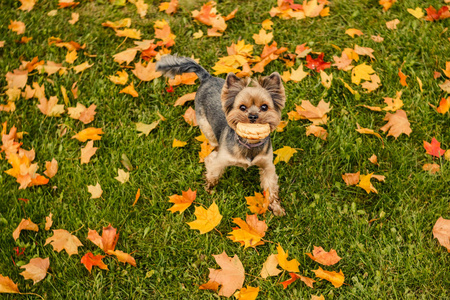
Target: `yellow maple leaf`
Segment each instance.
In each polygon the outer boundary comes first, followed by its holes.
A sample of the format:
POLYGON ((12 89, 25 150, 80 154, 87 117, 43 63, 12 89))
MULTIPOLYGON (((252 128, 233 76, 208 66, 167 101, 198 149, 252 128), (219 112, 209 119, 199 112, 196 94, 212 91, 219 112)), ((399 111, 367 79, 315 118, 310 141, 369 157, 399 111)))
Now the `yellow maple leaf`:
POLYGON ((129 181, 130 173, 125 171, 121 169, 118 169, 118 176, 113 178, 115 179, 122 183, 122 184, 127 182, 129 181))
POLYGON ((233 296, 236 297, 237 300, 252 300, 256 299, 260 290, 260 288, 258 287, 251 287, 247 285, 247 287, 245 288, 241 288, 239 291, 235 292, 233 296))
POLYGON ((93 64, 89 64, 88 62, 85 62, 77 66, 73 67, 73 70, 74 68, 76 74, 77 74, 93 66, 93 64))
POLYGON ((262 214, 266 212, 270 203, 269 198, 260 193, 255 192, 255 196, 245 197, 249 210, 253 213, 258 214, 262 214))
POLYGON ((48 100, 44 97, 40 98, 39 100, 40 104, 37 105, 37 106, 43 114, 47 115, 48 116, 52 116, 59 117, 65 111, 64 106, 64 104, 57 104, 58 100, 57 96, 53 96, 48 100))
POLYGON ((359 36, 363 35, 363 32, 360 30, 354 28, 350 28, 345 31, 345 35, 346 34, 352 37, 353 38, 354 38, 356 34, 357 35, 359 36))
POLYGON ((8 29, 12 30, 12 31, 17 33, 19 35, 24 33, 25 31, 25 27, 26 27, 24 23, 20 21, 12 21, 11 19, 10 24, 9 26, 8 24, 8 29))
POLYGON ((183 147, 188 143, 183 141, 182 141, 175 139, 174 138, 172 145, 173 148, 179 147, 183 147))
POLYGON ((402 94, 402 91, 397 91, 396 93, 396 97, 395 99, 387 97, 384 98, 384 100, 387 105, 386 107, 382 108, 382 110, 387 111, 392 111, 394 112, 401 108, 403 105, 403 101, 400 99, 402 94))
POLYGON ((66 53, 66 57, 65 61, 70 64, 73 64, 76 59, 78 58, 77 53, 78 52, 74 49, 75 50, 69 51, 68 51, 67 55, 66 53))
POLYGON ((103 192, 103 191, 99 183, 97 182, 98 183, 94 186, 90 185, 87 186, 89 194, 90 192, 91 194, 91 199, 95 199, 100 198, 103 192))
POLYGON ((312 270, 312 272, 314 272, 317 277, 324 279, 331 282, 335 288, 337 288, 343 285, 345 278, 345 277, 341 269, 339 273, 332 271, 334 272, 328 271, 324 271, 320 266, 318 270, 312 270))
POLYGON ((288 146, 284 146, 284 147, 277 150, 273 152, 273 153, 277 155, 277 156, 274 161, 274 164, 276 164, 281 161, 288 163, 293 154, 297 152, 295 149, 288 146))
POLYGON ((282 245, 278 245, 277 248, 278 253, 277 256, 278 263, 280 267, 289 272, 299 272, 299 268, 297 267, 301 264, 295 259, 293 259, 289 261, 287 259, 288 255, 288 251, 285 252, 281 246, 282 245))
POLYGON ((134 97, 138 97, 139 95, 137 91, 135 90, 133 82, 130 82, 132 83, 120 91, 119 92, 119 93, 123 93, 128 94, 134 97))
POLYGON ((424 13, 422 9, 423 8, 418 7, 415 9, 408 8, 407 11, 416 18, 419 19, 423 18, 424 14, 424 13))
POLYGON ((266 30, 272 30, 273 22, 269 19, 267 19, 263 21, 261 25, 262 25, 262 27, 266 30))
POLYGON ((371 80, 371 79, 370 75, 374 73, 376 73, 375 72, 371 66, 367 65, 365 64, 367 63, 362 63, 352 69, 352 75, 351 73, 352 82, 358 85, 359 85, 362 79, 367 80, 371 80))
POLYGON ((73 138, 75 138, 81 142, 84 142, 88 140, 101 140, 101 138, 102 137, 99 135, 104 133, 101 128, 98 128, 90 127, 81 131, 72 137, 73 138))
POLYGON ((372 177, 373 173, 371 173, 367 175, 360 175, 360 181, 357 186, 363 188, 368 194, 371 192, 378 193, 377 191, 371 183, 370 180, 372 177))
POLYGON ((254 34, 253 36, 253 40, 254 38, 256 44, 260 45, 264 45, 269 43, 272 41, 273 37, 273 33, 271 32, 267 33, 264 29, 261 29, 258 34, 254 34))
POLYGON ((197 220, 187 223, 191 229, 196 229, 200 231, 200 235, 206 233, 212 230, 221 222, 222 216, 219 211, 218 207, 214 201, 210 207, 206 209, 200 206, 196 207, 194 213, 197 218, 197 220))
POLYGON ((18 0, 20 1, 22 5, 17 9, 19 9, 23 11, 31 11, 34 6, 36 2, 36 0, 18 0))
POLYGON ((290 80, 291 80, 297 83, 304 79, 309 73, 304 71, 303 68, 303 64, 301 63, 297 70, 292 70, 290 76, 290 80))
POLYGON ((121 85, 125 85, 127 83, 128 79, 128 73, 124 70, 120 71, 119 70, 116 74, 119 76, 109 76, 108 78, 115 84, 121 85))
POLYGON ((120 37, 125 37, 140 40, 141 38, 141 34, 140 30, 125 28, 127 29, 119 30, 114 30, 116 31, 116 35, 120 37))
POLYGON ((234 218, 233 222, 241 228, 233 228, 233 231, 229 233, 229 238, 235 242, 239 242, 245 249, 249 247, 254 247, 264 244, 264 242, 260 240, 265 236, 265 231, 269 228, 264 221, 259 221, 256 214, 254 215, 247 215, 245 222, 240 218, 234 218))

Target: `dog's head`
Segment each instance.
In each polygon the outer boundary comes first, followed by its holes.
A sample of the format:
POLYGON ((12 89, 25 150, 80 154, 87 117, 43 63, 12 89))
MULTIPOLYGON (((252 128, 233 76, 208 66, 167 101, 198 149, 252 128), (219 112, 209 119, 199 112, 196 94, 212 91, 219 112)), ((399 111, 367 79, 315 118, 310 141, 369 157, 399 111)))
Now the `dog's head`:
POLYGON ((231 128, 235 130, 238 123, 250 123, 269 124, 271 131, 274 131, 280 122, 281 118, 281 111, 285 105, 285 93, 281 77, 277 71, 268 76, 255 81, 247 77, 240 79, 232 73, 228 74, 221 94, 222 106, 228 123, 231 128))

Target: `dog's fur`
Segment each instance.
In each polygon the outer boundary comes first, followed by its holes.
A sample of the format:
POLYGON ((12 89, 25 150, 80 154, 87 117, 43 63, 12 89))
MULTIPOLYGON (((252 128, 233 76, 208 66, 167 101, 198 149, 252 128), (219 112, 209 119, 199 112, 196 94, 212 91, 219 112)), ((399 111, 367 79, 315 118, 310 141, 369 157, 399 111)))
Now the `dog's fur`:
POLYGON ((166 76, 171 77, 177 74, 192 72, 196 73, 201 83, 195 97, 195 104, 196 118, 200 128, 212 146, 217 149, 205 158, 206 176, 206 187, 209 191, 216 185, 227 166, 239 166, 245 168, 255 165, 260 168, 261 188, 269 193, 270 208, 274 214, 280 216, 285 214, 278 197, 278 178, 273 161, 273 151, 270 136, 262 140, 246 140, 235 133, 237 123, 251 123, 270 124, 271 131, 275 130, 281 119, 281 111, 285 104, 285 94, 280 75, 276 72, 257 81, 247 78, 238 78, 233 73, 229 73, 225 80, 212 76, 202 67, 190 58, 166 55, 157 64, 156 68, 166 76))

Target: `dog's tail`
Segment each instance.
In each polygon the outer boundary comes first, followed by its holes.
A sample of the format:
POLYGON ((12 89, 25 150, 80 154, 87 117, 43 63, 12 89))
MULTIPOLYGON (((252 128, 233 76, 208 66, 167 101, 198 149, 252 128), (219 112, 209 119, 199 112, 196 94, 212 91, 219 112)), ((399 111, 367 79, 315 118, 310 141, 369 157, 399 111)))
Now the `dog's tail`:
POLYGON ((161 58, 161 60, 157 62, 156 67, 156 71, 162 72, 164 76, 170 77, 172 78, 176 75, 193 72, 199 77, 200 83, 212 77, 209 73, 194 60, 190 58, 186 57, 179 57, 176 55, 166 55, 161 58))

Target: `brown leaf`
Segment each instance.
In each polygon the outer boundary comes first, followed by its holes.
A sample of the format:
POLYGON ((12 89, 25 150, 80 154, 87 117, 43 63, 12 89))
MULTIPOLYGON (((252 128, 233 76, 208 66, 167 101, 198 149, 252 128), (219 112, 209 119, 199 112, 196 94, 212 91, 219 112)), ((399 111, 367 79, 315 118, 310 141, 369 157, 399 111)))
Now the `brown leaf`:
POLYGON ((66 251, 69 255, 70 256, 74 254, 78 254, 78 247, 83 245, 76 236, 73 235, 69 232, 65 230, 61 229, 56 229, 58 230, 53 230, 54 235, 51 237, 47 238, 45 245, 50 244, 52 245, 54 250, 58 252, 62 251, 64 248, 66 251))
POLYGON ((388 123, 384 125, 384 126, 379 129, 383 131, 384 132, 389 131, 387 136, 394 136, 396 140, 402 133, 403 133, 409 136, 412 131, 410 127, 410 124, 407 118, 406 112, 402 110, 397 110, 395 114, 387 113, 384 119, 384 121, 388 121, 388 123))
POLYGON ((161 76, 163 74, 160 72, 156 72, 156 63, 148 63, 147 67, 143 66, 140 62, 136 64, 135 65, 135 69, 131 71, 137 77, 141 80, 144 81, 150 81, 161 76))
POLYGON ((424 171, 428 171, 432 174, 435 174, 440 171, 440 165, 439 165, 435 163, 431 164, 427 163, 428 164, 424 164, 422 168, 424 171))
POLYGON ((45 175, 50 178, 54 177, 56 174, 58 170, 58 162, 53 158, 51 162, 46 161, 45 163, 46 171, 44 171, 44 175, 45 175))
POLYGON ((243 266, 237 255, 232 258, 227 255, 225 251, 218 255, 213 255, 217 263, 222 269, 209 269, 210 273, 209 276, 210 282, 216 282, 222 285, 218 295, 228 297, 232 296, 235 291, 242 288, 244 283, 245 275, 245 271, 243 266))
POLYGON ((277 254, 271 254, 264 263, 261 271, 260 272, 261 277, 265 279, 270 276, 276 276, 283 271, 277 268, 278 264, 277 254))
POLYGON ((447 248, 447 249, 450 254, 450 220, 445 219, 441 217, 436 221, 436 222, 433 228, 433 237, 438 239, 439 243, 443 246, 447 248))
POLYGON ((20 267, 21 269, 25 269, 25 271, 19 274, 22 275, 26 280, 28 279, 32 279, 34 284, 44 279, 47 274, 47 271, 49 267, 50 261, 49 263, 49 258, 41 259, 43 258, 32 258, 29 263, 20 267))
POLYGON ((356 185, 359 183, 360 177, 360 171, 356 172, 358 173, 346 173, 342 175, 342 179, 343 179, 347 186, 352 185, 356 185))
POLYGON ((8 276, 4 276, 0 274, 0 293, 20 293, 20 292, 17 286, 8 276))
POLYGON ((81 149, 81 164, 84 164, 89 163, 89 162, 91 158, 96 152, 98 148, 99 147, 93 147, 93 140, 90 140, 86 145, 86 147, 82 148, 81 149))
POLYGON ((51 228, 51 227, 53 223, 52 218, 53 214, 51 213, 50 212, 49 216, 46 217, 45 228, 43 229, 48 230, 51 228))
POLYGON ((315 245, 312 254, 310 253, 306 253, 310 258, 319 263, 328 266, 333 265, 340 261, 342 257, 339 257, 334 249, 332 249, 328 252, 327 252, 321 247, 317 247, 315 245))
POLYGON ((198 126, 196 119, 195 110, 190 107, 186 110, 186 111, 183 117, 186 122, 192 126, 198 126))
POLYGON ((38 226, 34 223, 32 222, 30 218, 26 219, 22 219, 20 223, 16 229, 14 230, 13 235, 14 240, 17 240, 19 237, 22 230, 27 230, 38 231, 38 226))
POLYGON ((177 99, 174 105, 175 106, 180 106, 184 105, 187 101, 190 101, 195 99, 196 92, 192 92, 194 93, 189 93, 177 99))

